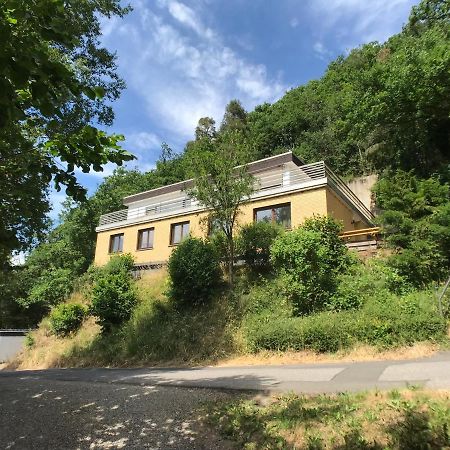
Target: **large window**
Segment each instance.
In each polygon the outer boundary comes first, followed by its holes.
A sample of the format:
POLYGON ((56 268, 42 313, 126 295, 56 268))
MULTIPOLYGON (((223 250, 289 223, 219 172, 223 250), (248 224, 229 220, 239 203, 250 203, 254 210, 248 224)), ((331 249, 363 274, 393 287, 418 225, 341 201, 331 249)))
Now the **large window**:
POLYGON ((184 238, 188 236, 189 232, 189 222, 183 222, 179 223, 173 224, 171 226, 170 245, 178 245, 184 238))
POLYGON ((272 223, 276 223, 285 227, 286 228, 291 228, 291 207, 290 203, 279 205, 256 209, 254 211, 254 218, 255 222, 261 222, 263 221, 272 223))
POLYGON ((122 233, 120 234, 111 235, 110 239, 109 252, 110 253, 118 253, 123 251, 123 246, 124 234, 122 233))
POLYGON ((153 248, 154 232, 154 228, 149 228, 147 229, 143 229, 138 231, 138 242, 137 249, 140 250, 151 249, 153 248))

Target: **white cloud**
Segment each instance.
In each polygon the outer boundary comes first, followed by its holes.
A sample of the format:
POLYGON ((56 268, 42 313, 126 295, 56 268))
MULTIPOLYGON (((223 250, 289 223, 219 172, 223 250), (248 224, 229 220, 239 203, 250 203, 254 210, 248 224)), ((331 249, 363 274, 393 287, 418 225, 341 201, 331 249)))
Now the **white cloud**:
POLYGON ((168 4, 168 8, 169 12, 176 20, 192 29, 199 35, 208 39, 214 38, 214 32, 209 28, 204 26, 197 16, 195 12, 190 8, 184 4, 177 1, 170 1, 168 4))
POLYGON ((104 16, 100 16, 99 19, 101 30, 103 36, 106 37, 110 36, 117 28, 121 19, 115 16, 108 18, 104 16))
POLYGON ((19 252, 17 253, 13 253, 11 257, 11 265, 16 266, 20 266, 24 265, 28 253, 23 252, 19 252))
POLYGON ((248 110, 265 101, 274 101, 284 93, 286 86, 276 77, 270 77, 265 66, 247 61, 223 43, 218 35, 207 27, 196 12, 180 2, 159 0, 160 9, 152 10, 146 2, 134 2, 134 20, 122 23, 109 46, 118 49, 121 72, 127 82, 128 87, 138 93, 145 101, 147 115, 158 127, 161 131, 162 140, 184 140, 193 136, 195 127, 200 117, 211 116, 217 121, 221 120, 225 106, 232 98, 239 98, 248 110), (169 22, 167 16, 177 19, 174 23, 169 22), (190 30, 196 31, 193 36, 190 30))
POLYGON ((102 166, 103 170, 101 171, 94 171, 91 166, 91 171, 87 173, 84 173, 81 168, 77 167, 76 167, 74 171, 77 176, 81 175, 84 177, 90 177, 94 179, 98 179, 102 180, 104 178, 113 174, 114 170, 118 167, 116 164, 112 163, 108 163, 102 166))
POLYGON ((126 141, 124 146, 127 147, 132 154, 134 150, 150 150, 155 149, 160 147, 162 142, 160 138, 156 134, 143 131, 142 132, 130 133, 126 134, 126 141))
POLYGON ((299 24, 299 20, 295 17, 291 19, 289 23, 292 28, 296 28, 299 24))
POLYGON ((50 219, 55 223, 58 223, 59 219, 58 219, 61 212, 63 208, 63 204, 67 197, 65 193, 65 187, 61 185, 61 191, 56 191, 53 187, 50 192, 49 199, 51 207, 51 210, 49 214, 50 219))
POLYGON ((313 49, 316 54, 320 59, 324 60, 328 60, 332 58, 332 52, 328 49, 325 46, 322 42, 318 41, 313 44, 313 49))
POLYGON ((360 0, 310 0, 309 7, 318 24, 315 32, 332 39, 343 51, 361 44, 373 41, 383 42, 390 36, 400 31, 402 23, 406 22, 410 9, 418 0, 372 0, 368 1, 360 0))

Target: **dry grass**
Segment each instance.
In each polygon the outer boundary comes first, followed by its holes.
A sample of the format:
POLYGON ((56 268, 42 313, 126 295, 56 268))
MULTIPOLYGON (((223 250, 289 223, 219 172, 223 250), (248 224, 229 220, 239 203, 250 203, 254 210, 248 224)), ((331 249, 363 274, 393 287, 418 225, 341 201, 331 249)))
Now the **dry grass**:
POLYGON ((412 388, 400 391, 396 390, 385 392, 376 391, 354 394, 308 395, 285 394, 274 397, 262 404, 254 399, 245 398, 219 405, 210 405, 208 420, 225 435, 238 441, 240 448, 248 449, 271 448, 296 449, 380 449, 384 448, 397 449, 427 448, 434 449, 450 448, 450 437, 447 430, 450 425, 450 391, 431 391, 412 388))
POLYGON ((219 361, 216 365, 221 366, 266 365, 280 365, 318 363, 337 362, 377 361, 380 360, 394 360, 413 359, 431 356, 440 350, 439 345, 431 342, 424 342, 422 343, 417 343, 411 346, 387 350, 381 350, 375 347, 362 345, 346 351, 339 351, 335 353, 318 353, 311 351, 304 351, 296 352, 290 351, 282 352, 264 351, 254 354, 246 354, 235 356, 219 361))
POLYGON ((160 300, 163 300, 165 297, 164 293, 167 289, 168 285, 167 284, 168 280, 167 271, 164 267, 163 269, 151 271, 144 272, 140 278, 136 282, 136 286, 138 290, 138 294, 140 299, 152 298, 160 300))
POLYGON ((94 318, 90 317, 84 321, 80 330, 75 334, 65 338, 58 338, 51 334, 47 318, 43 320, 38 329, 32 332, 31 336, 34 341, 32 348, 26 348, 13 360, 6 365, 6 369, 15 369, 19 370, 30 369, 44 369, 58 367, 68 367, 68 356, 78 349, 82 349, 89 345, 100 332, 100 327, 95 324, 94 318))

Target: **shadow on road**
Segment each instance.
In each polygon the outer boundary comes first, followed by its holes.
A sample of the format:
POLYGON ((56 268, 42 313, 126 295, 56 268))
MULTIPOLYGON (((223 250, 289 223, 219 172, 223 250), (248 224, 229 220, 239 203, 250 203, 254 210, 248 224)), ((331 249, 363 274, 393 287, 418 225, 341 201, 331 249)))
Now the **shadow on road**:
MULTIPOLYGON (((53 370, 49 371, 0 372, 0 426, 4 448, 62 448, 66 449, 85 448, 105 448, 216 449, 229 448, 229 444, 205 426, 203 408, 206 403, 219 402, 232 399, 236 395, 226 391, 191 388, 182 383, 183 388, 163 386, 167 379, 153 375, 151 384, 141 376, 132 378, 120 370, 101 370, 93 377, 95 370, 53 370)), ((254 377, 239 377, 239 381, 250 386, 257 386, 268 382, 254 377)), ((212 380, 219 385, 237 381, 225 378, 212 380)))

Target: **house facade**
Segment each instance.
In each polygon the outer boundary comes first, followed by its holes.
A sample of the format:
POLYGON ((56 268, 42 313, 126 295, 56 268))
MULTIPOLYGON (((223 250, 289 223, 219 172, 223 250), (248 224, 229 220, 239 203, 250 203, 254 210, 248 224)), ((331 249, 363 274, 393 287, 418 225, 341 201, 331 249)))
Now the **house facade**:
MULTIPOLYGON (((324 162, 305 164, 290 152, 253 162, 247 165, 249 171, 255 178, 255 191, 242 206, 237 221, 237 227, 250 223, 260 221, 277 222, 288 230, 298 227, 305 219, 314 215, 329 215, 342 222, 345 232, 352 233, 356 230, 366 229, 373 226, 373 215, 347 185, 328 168, 324 162)), ((95 257, 95 264, 100 265, 107 263, 111 256, 118 253, 131 253, 134 257, 137 265, 145 267, 164 263, 168 260, 173 249, 189 234, 196 237, 205 237, 208 233, 207 210, 194 199, 189 197, 188 191, 193 185, 193 179, 181 182, 125 197, 123 202, 126 209, 103 215, 97 228, 97 241, 95 257)))

